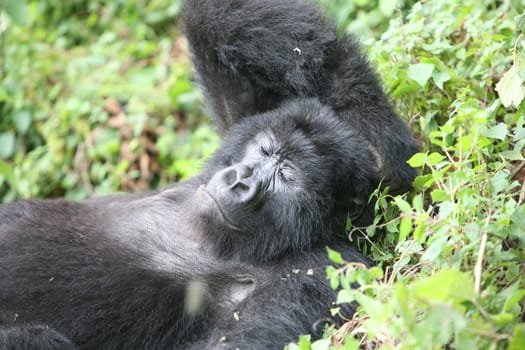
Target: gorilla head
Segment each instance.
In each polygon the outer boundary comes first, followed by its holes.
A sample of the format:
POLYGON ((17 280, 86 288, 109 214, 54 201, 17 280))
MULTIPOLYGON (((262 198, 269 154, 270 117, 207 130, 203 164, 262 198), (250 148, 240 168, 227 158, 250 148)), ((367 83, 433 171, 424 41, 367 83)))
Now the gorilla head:
POLYGON ((208 164, 209 179, 197 189, 191 206, 206 241, 210 242, 219 256, 259 262, 272 259, 286 251, 301 251, 320 242, 328 243, 343 232, 348 210, 357 211, 366 203, 368 196, 378 184, 378 171, 372 153, 361 139, 339 120, 329 108, 323 106, 315 100, 295 100, 281 107, 278 113, 270 112, 244 119, 241 125, 234 126, 226 137, 220 151, 208 164))

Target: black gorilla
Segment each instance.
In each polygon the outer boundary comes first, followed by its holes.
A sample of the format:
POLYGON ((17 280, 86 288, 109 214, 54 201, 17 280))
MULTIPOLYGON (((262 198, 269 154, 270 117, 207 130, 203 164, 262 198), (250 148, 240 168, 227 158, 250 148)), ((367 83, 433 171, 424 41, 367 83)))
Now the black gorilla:
POLYGON ((219 124, 227 131, 223 146, 208 163, 204 174, 155 194, 108 197, 81 202, 54 201, 22 202, 0 207, 0 336, 0 347, 51 343, 58 334, 52 331, 43 339, 26 330, 36 323, 52 327, 85 349, 196 349, 207 348, 276 349, 295 339, 298 334, 308 332, 316 320, 329 317, 327 303, 336 296, 325 281, 324 266, 328 264, 324 244, 341 251, 347 260, 367 264, 367 259, 349 247, 342 237, 347 212, 364 203, 383 175, 395 189, 407 189, 414 174, 404 163, 416 146, 408 131, 391 110, 370 69, 349 38, 338 39, 315 7, 292 1, 188 1, 185 7, 184 21, 198 71, 219 124))
MULTIPOLYGON (((231 335, 238 331, 236 318, 247 321, 242 333, 257 339, 256 327, 268 328, 270 319, 276 328, 272 346, 294 339, 297 333, 306 332, 317 318, 329 316, 326 301, 335 299, 322 271, 327 262, 324 245, 332 242, 345 253, 348 260, 366 262, 365 258, 350 248, 337 243, 344 232, 346 209, 354 200, 363 201, 379 182, 372 153, 331 111, 314 100, 291 101, 279 110, 244 119, 232 127, 219 150, 209 161, 204 174, 155 194, 140 196, 121 196, 77 202, 61 200, 23 201, 0 207, 0 328, 20 330, 20 342, 32 340, 23 331, 25 325, 38 324, 50 327, 63 334, 82 349, 150 349, 187 348, 209 338, 211 346, 220 346, 221 325, 231 324, 231 335), (266 321, 260 318, 270 312, 266 321)), ((11 337, 3 345, 14 344, 11 337)))
MULTIPOLYGON (((354 39, 348 36, 338 37, 335 28, 315 5, 303 1, 289 0, 186 0, 182 19, 198 81, 203 89, 216 124, 221 131, 225 132, 245 118, 267 111, 272 111, 273 115, 287 114, 288 101, 316 97, 322 104, 330 107, 341 122, 340 127, 352 130, 356 142, 362 142, 373 155, 380 176, 395 194, 410 189, 416 172, 405 162, 417 151, 417 144, 407 127, 393 111, 373 72, 354 39)), ((302 279, 288 289, 278 289, 274 296, 270 288, 257 288, 251 296, 240 303, 236 308, 243 317, 240 322, 233 318, 216 325, 210 337, 195 344, 191 349, 276 349, 295 339, 298 334, 307 333, 316 316, 326 315, 326 301, 335 299, 323 279, 314 279, 313 285, 302 279)), ((348 209, 356 213, 353 224, 366 225, 371 218, 371 207, 364 216, 358 209, 367 202, 354 193, 349 197, 334 197, 336 208, 344 212, 348 209)), ((297 260, 316 266, 327 264, 321 242, 302 254, 309 254, 297 260)), ((335 248, 356 259, 346 239, 338 239, 338 244, 326 239, 335 248)), ((358 156, 365 163, 369 162, 368 153, 343 155, 341 159, 358 156)), ((355 190, 367 190, 361 184, 354 182, 345 184, 355 190)), ((293 260, 299 253, 286 254, 286 259, 293 260)), ((331 181, 330 172, 322 174, 325 181, 331 181)), ((300 227, 292 237, 308 228, 300 227)), ((343 183, 343 192, 348 193, 343 183)))
POLYGON ((406 162, 417 150, 417 144, 407 127, 393 111, 373 72, 355 40, 347 35, 338 37, 334 26, 314 4, 299 0, 187 0, 185 4, 183 19, 184 28, 190 45, 194 65, 217 124, 222 131, 226 130, 242 118, 273 109, 279 114, 280 104, 293 98, 315 97, 333 109, 338 117, 355 130, 368 143, 375 153, 384 183, 391 186, 391 194, 409 190, 416 173, 406 162))

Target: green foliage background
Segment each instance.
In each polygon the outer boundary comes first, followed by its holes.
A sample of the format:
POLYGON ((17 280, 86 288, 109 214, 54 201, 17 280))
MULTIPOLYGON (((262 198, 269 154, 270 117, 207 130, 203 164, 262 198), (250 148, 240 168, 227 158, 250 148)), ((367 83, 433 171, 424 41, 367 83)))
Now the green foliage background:
MULTIPOLYGON (((421 171, 412 194, 392 198, 386 193, 378 193, 376 222, 368 228, 352 228, 349 233, 362 250, 379 263, 372 270, 346 262, 335 252, 328 252, 338 267, 326 270, 332 286, 339 290, 338 302, 359 301, 359 313, 340 329, 327 329, 323 339, 311 343, 309 336, 302 336, 288 349, 525 349, 524 297, 525 293, 525 157, 525 85, 525 0, 423 0, 319 0, 338 21, 340 30, 354 33, 362 40, 397 109, 413 129, 423 148, 409 163, 421 171), (382 233, 380 241, 372 244, 367 237, 382 233), (357 281, 361 287, 354 290, 348 286, 357 281)), ((220 142, 202 113, 202 96, 193 88, 185 44, 175 23, 182 1, 172 0, 117 1, 59 0, 30 1, 0 0, 0 137, 0 200, 5 203, 18 198, 39 198, 61 196, 76 199, 118 191, 136 191, 157 187, 195 174, 204 160, 220 142)))

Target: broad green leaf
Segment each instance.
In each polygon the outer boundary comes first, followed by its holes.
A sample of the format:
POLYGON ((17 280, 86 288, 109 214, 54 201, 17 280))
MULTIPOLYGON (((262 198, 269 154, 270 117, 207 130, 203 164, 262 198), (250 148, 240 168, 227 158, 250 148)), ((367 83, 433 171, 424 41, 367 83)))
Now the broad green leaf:
POLYGON ((355 297, 356 292, 352 290, 346 289, 342 289, 344 290, 340 290, 337 295, 336 304, 350 303, 356 300, 356 295, 355 297))
POLYGON ((32 119, 30 111, 24 109, 13 113, 12 118, 16 126, 17 131, 22 134, 25 134, 28 130, 31 124, 32 119))
POLYGON ((425 87, 434 70, 434 65, 426 63, 420 63, 418 64, 413 64, 409 66, 408 73, 409 78, 417 82, 421 87, 425 87))
POLYGON ((395 197, 394 200, 396 204, 402 212, 410 215, 412 213, 412 209, 409 203, 404 200, 400 197, 395 197))
POLYGON ((311 348, 311 336, 309 335, 301 335, 299 339, 298 346, 299 344, 299 350, 310 350, 311 348))
POLYGON ((448 217, 453 213, 455 212, 457 208, 456 204, 452 202, 449 200, 442 202, 439 207, 439 217, 440 219, 444 219, 448 217))
POLYGON ((435 84, 441 89, 443 89, 443 84, 448 81, 449 81, 451 77, 449 73, 445 71, 439 72, 434 71, 432 75, 432 78, 435 84))
POLYGON ((421 175, 417 176, 413 183, 413 185, 416 190, 420 190, 428 188, 432 186, 435 182, 434 178, 433 178, 432 174, 427 174, 425 175, 421 175))
POLYGON ((410 217, 404 217, 401 221, 399 231, 399 237, 398 241, 402 241, 407 237, 410 232, 412 228, 412 221, 410 217))
POLYGON ((437 301, 448 301, 461 302, 475 298, 474 284, 472 276, 470 274, 452 269, 443 269, 432 276, 415 282, 410 288, 414 291, 419 298, 437 301))
POLYGON ((424 153, 417 153, 413 155, 407 162, 409 165, 415 168, 424 166, 427 158, 427 155, 424 153))
POLYGON ((524 80, 525 80, 525 55, 517 51, 514 57, 514 65, 516 68, 521 79, 524 80))
POLYGON ((329 259, 333 262, 337 264, 343 264, 344 262, 344 261, 340 253, 327 247, 326 248, 328 253, 329 259))
POLYGON ((379 3, 379 8, 382 13, 386 16, 389 17, 392 15, 398 4, 398 0, 380 0, 379 3))
POLYGON ((442 202, 450 199, 450 197, 445 190, 437 189, 431 192, 431 197, 433 202, 442 202))
POLYGON ((378 280, 383 278, 384 274, 383 270, 380 267, 376 266, 371 268, 368 271, 371 277, 372 278, 378 280))
POLYGON ((515 141, 517 141, 521 139, 525 138, 525 127, 521 127, 516 129, 515 132, 513 139, 515 141))
POLYGON ((513 106, 518 107, 522 101, 525 97, 525 88, 523 85, 523 81, 519 75, 519 71, 514 64, 503 76, 501 80, 496 84, 496 89, 502 102, 505 107, 513 106))
POLYGON ((499 192, 503 191, 508 188, 509 184, 509 176, 510 174, 508 170, 502 170, 493 175, 490 181, 495 191, 499 192))
POLYGON ((13 170, 11 166, 7 163, 1 160, 0 161, 0 175, 4 176, 8 183, 12 185, 13 185, 13 170))
POLYGON ((328 350, 330 347, 330 342, 331 342, 330 338, 325 338, 327 339, 320 339, 311 344, 311 349, 314 350, 328 350))
POLYGON ((28 8, 26 0, 5 0, 0 3, 0 11, 4 10, 11 19, 16 23, 20 25, 27 25, 28 8))
POLYGON ((15 147, 15 136, 13 132, 7 131, 9 132, 0 133, 0 158, 4 158, 4 159, 8 158, 14 153, 15 147))
POLYGON ((514 315, 511 313, 506 312, 502 312, 502 313, 495 315, 491 315, 490 318, 493 323, 498 327, 502 327, 508 324, 514 320, 514 315))
POLYGON ((498 124, 490 128, 487 132, 486 136, 490 138, 502 140, 504 140, 507 134, 508 130, 508 128, 506 124, 502 123, 498 123, 498 124))
POLYGON ((520 15, 515 17, 515 21, 517 29, 522 32, 525 32, 525 13, 523 13, 520 15))
POLYGON ((525 343, 525 323, 518 323, 514 328, 511 340, 509 346, 508 350, 523 350, 525 343))
POLYGON ((428 161, 431 166, 433 166, 446 159, 446 157, 436 152, 432 152, 428 157, 428 161))
POLYGON ((525 158, 523 154, 523 152, 524 151, 515 149, 510 151, 505 151, 500 153, 505 159, 510 160, 518 161, 521 160, 525 160, 525 158))
POLYGON ((413 235, 414 239, 415 239, 420 243, 424 242, 426 238, 426 233, 427 225, 423 222, 418 222, 416 227, 414 230, 413 235))
POLYGON ((511 217, 511 219, 513 222, 517 224, 525 227, 525 203, 517 208, 516 209, 513 213, 511 217))

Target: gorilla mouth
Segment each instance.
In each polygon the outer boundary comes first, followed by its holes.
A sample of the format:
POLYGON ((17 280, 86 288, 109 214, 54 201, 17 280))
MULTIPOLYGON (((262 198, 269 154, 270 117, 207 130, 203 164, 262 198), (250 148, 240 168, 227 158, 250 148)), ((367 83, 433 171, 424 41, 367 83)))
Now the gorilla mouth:
POLYGON ((200 185, 199 189, 213 204, 213 205, 217 212, 220 216, 222 220, 228 227, 237 231, 241 231, 240 227, 233 223, 228 217, 219 203, 213 195, 206 189, 205 185, 200 185))

